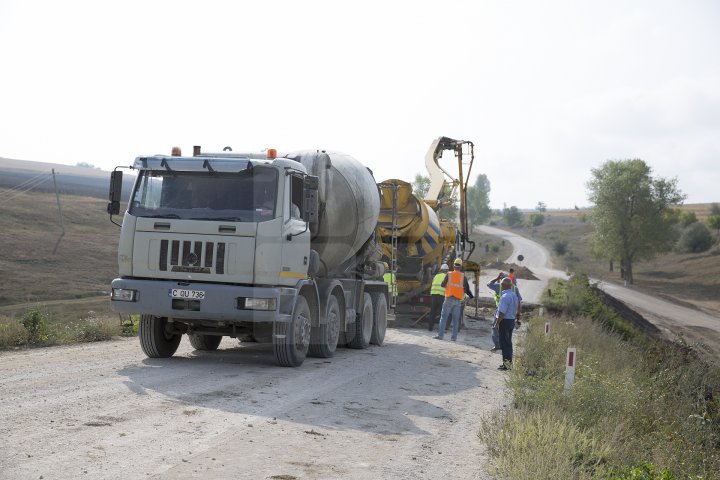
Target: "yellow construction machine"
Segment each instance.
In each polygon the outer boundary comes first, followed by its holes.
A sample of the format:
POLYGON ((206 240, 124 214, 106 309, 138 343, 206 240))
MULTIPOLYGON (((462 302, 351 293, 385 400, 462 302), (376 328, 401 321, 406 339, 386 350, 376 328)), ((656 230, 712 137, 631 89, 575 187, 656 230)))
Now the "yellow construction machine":
POLYGON ((429 189, 424 199, 413 193, 411 184, 401 180, 391 179, 378 184, 381 195, 380 214, 375 236, 381 239, 383 257, 387 262, 397 284, 397 297, 391 301, 392 305, 425 302, 433 278, 443 262, 451 265, 454 258, 462 258, 466 272, 472 272, 479 279, 479 265, 468 260, 474 249, 474 243, 469 239, 466 198, 468 181, 474 158, 473 142, 440 137, 431 144, 424 160, 431 180, 429 189), (451 204, 459 200, 459 221, 439 219, 437 211, 451 204), (457 162, 456 167, 441 166, 443 151, 452 150, 457 162))

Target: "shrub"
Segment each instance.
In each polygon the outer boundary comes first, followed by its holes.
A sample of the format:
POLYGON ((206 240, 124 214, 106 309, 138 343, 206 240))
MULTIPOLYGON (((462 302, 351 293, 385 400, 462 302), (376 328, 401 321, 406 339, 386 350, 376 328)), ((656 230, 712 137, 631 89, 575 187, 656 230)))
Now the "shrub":
POLYGON ((119 323, 105 318, 98 318, 94 311, 89 311, 87 317, 82 318, 75 324, 70 324, 66 326, 71 340, 82 342, 88 342, 109 340, 114 336, 120 334, 121 330, 119 323))
POLYGON ((530 227, 534 227, 539 226, 543 224, 545 220, 545 216, 543 214, 535 213, 531 213, 528 217, 527 225, 530 227))
POLYGON ((704 224, 699 222, 695 222, 684 229, 676 246, 682 251, 690 253, 697 253, 706 251, 712 246, 713 242, 712 234, 704 224))
POLYGON ((568 241, 564 239, 562 239, 554 241, 553 246, 553 250, 557 255, 562 256, 566 254, 567 253, 568 241))
POLYGON ((4 318, 0 318, 0 347, 6 347, 19 346, 25 344, 27 340, 27 332, 23 325, 15 319, 4 318))
POLYGON ((48 341, 48 314, 37 308, 35 308, 26 312, 23 316, 21 322, 27 333, 27 342, 32 344, 42 343, 48 341))
POLYGON ((692 224, 698 221, 697 217, 695 213, 696 212, 685 212, 681 214, 680 224, 684 227, 687 227, 692 224))

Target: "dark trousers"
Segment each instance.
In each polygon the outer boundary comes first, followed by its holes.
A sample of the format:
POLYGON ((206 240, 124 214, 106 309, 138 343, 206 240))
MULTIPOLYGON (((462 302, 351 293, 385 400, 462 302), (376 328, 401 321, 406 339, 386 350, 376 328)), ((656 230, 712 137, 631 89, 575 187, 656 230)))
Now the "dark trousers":
POLYGON ((445 297, 442 295, 438 295, 434 294, 436 295, 431 295, 431 310, 428 319, 428 330, 431 331, 434 329, 434 325, 438 322, 441 313, 442 307, 445 297))
POLYGON ((499 326, 499 339, 500 347, 502 352, 503 364, 512 362, 513 353, 512 340, 512 335, 515 325, 515 319, 503 319, 499 326))

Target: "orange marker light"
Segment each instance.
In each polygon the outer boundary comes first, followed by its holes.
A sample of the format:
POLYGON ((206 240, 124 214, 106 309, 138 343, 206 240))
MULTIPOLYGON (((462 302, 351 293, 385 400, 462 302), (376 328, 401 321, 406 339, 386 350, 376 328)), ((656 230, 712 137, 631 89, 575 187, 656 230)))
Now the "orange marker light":
POLYGON ((171 156, 180 156, 182 155, 180 147, 174 146, 171 151, 171 156))
POLYGON ((275 159, 277 156, 277 150, 273 148, 269 148, 267 151, 267 158, 270 159, 275 159))

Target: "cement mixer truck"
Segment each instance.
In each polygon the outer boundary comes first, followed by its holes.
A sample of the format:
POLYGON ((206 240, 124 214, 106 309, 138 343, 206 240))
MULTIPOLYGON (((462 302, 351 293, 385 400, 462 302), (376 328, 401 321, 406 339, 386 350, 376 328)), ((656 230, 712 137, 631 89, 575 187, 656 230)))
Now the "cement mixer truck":
MULTIPOLYGON (((370 344, 383 345, 387 324, 388 286, 382 279, 384 272, 381 247, 375 233, 380 207, 380 195, 372 173, 350 155, 321 151, 298 152, 279 155, 273 148, 261 153, 235 153, 228 147, 221 153, 204 153, 196 146, 192 156, 185 156, 176 148, 171 155, 139 156, 130 168, 139 171, 121 226, 118 256, 119 277, 112 281, 111 302, 114 312, 140 314, 139 337, 142 350, 149 358, 172 357, 185 333, 195 350, 216 350, 223 336, 271 344, 276 362, 282 366, 300 366, 307 356, 331 357, 339 345, 362 349, 370 344)), ((111 175, 109 216, 119 215, 123 171, 116 169, 111 175)))

